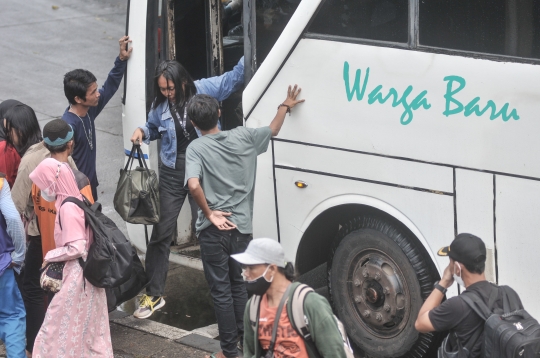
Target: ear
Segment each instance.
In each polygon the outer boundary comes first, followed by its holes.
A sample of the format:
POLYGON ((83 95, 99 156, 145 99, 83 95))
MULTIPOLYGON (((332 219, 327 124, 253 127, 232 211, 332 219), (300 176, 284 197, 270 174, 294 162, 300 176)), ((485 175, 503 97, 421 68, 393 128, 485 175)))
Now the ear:
POLYGON ((221 111, 222 110, 218 109, 218 118, 222 117, 221 116, 221 111))
POLYGON ((74 99, 77 104, 80 104, 84 102, 79 96, 75 96, 74 99))

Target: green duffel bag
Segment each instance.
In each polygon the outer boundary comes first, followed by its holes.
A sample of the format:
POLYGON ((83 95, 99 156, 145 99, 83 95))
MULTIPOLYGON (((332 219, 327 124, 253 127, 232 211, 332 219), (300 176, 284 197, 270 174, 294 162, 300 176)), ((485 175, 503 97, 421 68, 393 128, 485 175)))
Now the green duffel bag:
POLYGON ((130 223, 137 224, 153 225, 159 223, 159 198, 158 179, 154 170, 149 169, 144 158, 140 145, 133 145, 127 162, 125 168, 120 170, 120 176, 114 198, 114 207, 123 220, 130 223), (134 169, 131 168, 136 157, 139 162, 139 166, 134 169))

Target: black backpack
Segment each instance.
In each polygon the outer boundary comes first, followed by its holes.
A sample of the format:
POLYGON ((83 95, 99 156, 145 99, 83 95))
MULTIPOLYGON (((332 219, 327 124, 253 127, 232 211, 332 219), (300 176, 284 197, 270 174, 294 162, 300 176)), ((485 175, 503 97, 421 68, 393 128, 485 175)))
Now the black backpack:
POLYGON ((471 350, 482 334, 484 338, 482 344, 482 358, 519 358, 540 357, 540 326, 537 321, 521 308, 520 300, 516 292, 508 286, 499 286, 493 285, 488 304, 476 293, 471 291, 466 291, 460 296, 469 307, 480 317, 485 320, 484 328, 475 332, 466 346, 462 346, 453 331, 445 339, 438 352, 438 358, 468 358, 471 350), (502 290, 503 308, 492 308, 499 295, 502 290), (452 351, 447 350, 449 340, 453 341, 456 348, 452 351))
POLYGON ((520 308, 520 300, 516 292, 507 286, 494 286, 488 306, 486 305, 480 296, 474 292, 467 292, 461 296, 466 303, 485 321, 484 330, 484 339, 482 349, 482 356, 488 358, 525 358, 534 357, 538 358, 540 355, 540 325, 537 320, 528 314, 525 310, 520 308), (498 294, 498 290, 502 290, 503 296, 503 312, 495 310, 495 313, 490 309, 498 294))
MULTIPOLYGON (((130 243, 110 218, 104 215, 101 211, 101 204, 96 202, 92 206, 86 199, 84 202, 74 197, 68 197, 63 201, 62 206, 67 202, 71 202, 79 207, 84 211, 86 225, 90 227, 93 232, 94 240, 89 249, 86 262, 80 258, 79 262, 83 270, 83 275, 93 286, 101 288, 112 288, 120 286, 131 278, 133 263, 133 249, 130 243)), ((60 215, 59 217, 59 223, 61 228, 60 215)))

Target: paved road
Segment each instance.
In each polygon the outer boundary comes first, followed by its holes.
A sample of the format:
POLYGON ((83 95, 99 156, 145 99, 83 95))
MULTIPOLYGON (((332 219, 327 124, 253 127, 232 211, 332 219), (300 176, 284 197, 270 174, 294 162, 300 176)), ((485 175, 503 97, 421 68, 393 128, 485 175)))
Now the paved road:
MULTIPOLYGON (((2 0, 0 7, 0 101, 12 98, 22 101, 34 108, 42 127, 50 120, 61 116, 68 104, 63 91, 63 75, 70 70, 77 68, 89 69, 96 76, 100 85, 104 82, 118 52, 118 40, 125 32, 127 0, 2 0)), ((104 206, 104 212, 116 221, 118 226, 125 232, 125 225, 113 209, 112 201, 120 168, 124 162, 121 115, 121 88, 96 120, 99 188, 99 200, 104 206)), ((203 351, 185 346, 166 338, 143 332, 136 327, 127 327, 112 322, 111 331, 116 357, 201 357, 203 351)), ((0 358, 5 353, 0 343, 0 358)))
MULTIPOLYGON (((125 25, 127 1, 123 0, 2 0, 0 16, 0 94, 0 100, 15 98, 31 106, 35 111, 42 127, 52 119, 60 117, 68 104, 63 92, 63 75, 70 70, 77 68, 89 69, 96 76, 99 84, 103 84, 118 52, 118 39, 125 33, 125 25)), ((96 120, 99 191, 99 199, 104 205, 104 212, 114 218, 121 229, 125 231, 125 225, 116 214, 111 204, 115 189, 119 170, 123 163, 124 157, 123 151, 121 113, 121 90, 119 90, 96 120)))

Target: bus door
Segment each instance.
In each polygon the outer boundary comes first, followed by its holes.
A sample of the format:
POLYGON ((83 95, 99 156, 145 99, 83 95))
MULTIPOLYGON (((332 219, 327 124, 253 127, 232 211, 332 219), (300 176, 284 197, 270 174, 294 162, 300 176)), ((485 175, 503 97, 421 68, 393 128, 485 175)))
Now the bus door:
MULTIPOLYGON (((232 69, 245 54, 245 66, 246 84, 266 57, 296 9, 301 0, 260 0, 252 1, 232 0, 171 0, 168 4, 168 34, 166 38, 169 58, 174 58, 186 68, 194 80, 220 75, 232 69), (232 10, 223 11, 228 5, 232 10)), ((243 115, 241 103, 242 94, 240 90, 221 103, 222 118, 221 123, 223 130, 232 129, 243 124, 243 115)))

